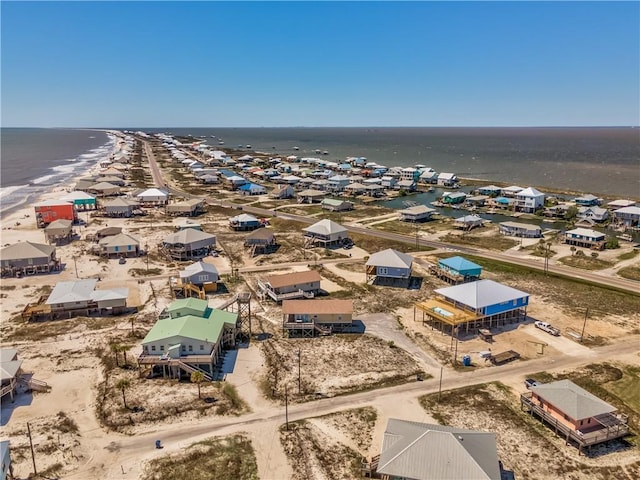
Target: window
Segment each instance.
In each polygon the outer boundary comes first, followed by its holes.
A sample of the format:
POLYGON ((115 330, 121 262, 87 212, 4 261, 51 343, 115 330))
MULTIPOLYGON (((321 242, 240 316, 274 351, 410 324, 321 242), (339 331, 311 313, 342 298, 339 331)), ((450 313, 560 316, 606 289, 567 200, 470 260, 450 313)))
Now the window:
POLYGON ((189 352, 193 352, 193 347, 194 346, 190 345, 188 347, 189 352))
POLYGON ((156 351, 156 346, 154 345, 152 345, 151 348, 152 351, 156 351))
POLYGON ((200 345, 200 351, 204 351, 204 345, 200 345))
POLYGON ((146 353, 148 350, 148 346, 144 345, 146 346, 143 346, 143 349, 146 353))
POLYGON ((184 345, 181 346, 181 351, 184 352, 186 351, 186 346, 184 345))
POLYGON ((584 420, 580 420, 580 425, 582 426, 584 424, 584 420))
POLYGON ((164 351, 164 345, 160 345, 160 351, 164 351))
POLYGON ((389 274, 388 273, 388 268, 384 267, 378 267, 378 274, 383 275, 389 274))

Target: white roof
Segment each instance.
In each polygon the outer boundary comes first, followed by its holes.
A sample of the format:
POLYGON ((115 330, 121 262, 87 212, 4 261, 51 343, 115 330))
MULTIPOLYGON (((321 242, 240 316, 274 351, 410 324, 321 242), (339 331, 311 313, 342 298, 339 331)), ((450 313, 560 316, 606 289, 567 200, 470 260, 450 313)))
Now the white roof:
POLYGON ((425 205, 414 205, 416 206, 409 207, 405 209, 400 210, 399 212, 403 214, 415 215, 422 214, 430 213, 435 211, 435 209, 428 207, 425 205))
POLYGON ((602 237, 606 235, 602 233, 591 229, 581 228, 577 228, 565 232, 568 234, 586 237, 602 237))
POLYGON ((168 194, 165 192, 159 189, 155 188, 151 188, 144 191, 135 196, 143 198, 146 197, 162 197, 167 198, 168 194))
POLYGON ((244 213, 237 216, 233 217, 230 218, 230 222, 234 223, 238 223, 255 222, 259 220, 254 216, 249 214, 244 213))
POLYGON ((634 201, 625 199, 620 199, 609 202, 607 205, 611 207, 627 207, 632 206, 636 204, 634 201))
POLYGON ((372 254, 366 263, 366 266, 378 266, 398 268, 411 268, 414 258, 407 254, 391 249, 387 249, 382 251, 372 254))
POLYGON ((525 188, 515 185, 513 185, 508 187, 502 188, 503 193, 504 192, 516 192, 516 193, 521 191, 525 188))
POLYGON ((70 205, 72 205, 72 202, 61 200, 50 199, 36 204, 34 205, 35 207, 48 206, 70 205))
POLYGON ((467 215, 454 220, 455 223, 473 223, 482 222, 485 220, 484 219, 476 215, 467 215))
POLYGON ((85 192, 76 190, 69 193, 62 197, 61 196, 61 200, 67 201, 71 202, 75 200, 91 200, 91 199, 95 200, 97 198, 96 197, 85 192))
POLYGON ((215 266, 211 264, 202 261, 198 261, 184 268, 179 274, 181 278, 186 278, 190 277, 195 274, 204 273, 211 273, 217 275, 219 274, 215 266))
POLYGON ((114 288, 116 289, 100 290, 94 290, 91 294, 91 300, 96 301, 119 300, 126 300, 128 296, 129 292, 129 288, 114 288))
POLYGON ((441 173, 438 175, 438 179, 452 179, 456 177, 456 174, 454 173, 441 173))
POLYGON ((529 187, 527 188, 522 190, 517 193, 518 196, 536 197, 540 196, 544 196, 544 194, 533 187, 529 187))
POLYGON ((626 207, 625 207, 614 210, 614 213, 618 213, 631 214, 640 215, 640 207, 636 206, 628 206, 626 207))
POLYGON ((487 279, 435 290, 435 292, 439 294, 473 308, 476 309, 512 301, 518 299, 529 296, 529 294, 505 285, 500 284, 492 280, 487 279))
POLYGON ((346 233, 347 229, 341 225, 328 219, 324 219, 308 227, 303 229, 303 231, 310 233, 321 235, 328 235, 340 233, 346 233))
POLYGON ((121 233, 116 235, 106 237, 100 240, 98 244, 105 246, 125 246, 134 245, 139 246, 140 242, 134 237, 125 233, 121 233))
POLYGON ((171 234, 164 238, 163 242, 169 244, 187 244, 203 240, 210 240, 215 241, 216 236, 202 231, 191 228, 187 228, 178 232, 171 234))
POLYGON ((87 301, 91 299, 91 294, 94 290, 97 283, 97 279, 87 279, 85 280, 58 282, 46 301, 46 304, 55 304, 87 301))

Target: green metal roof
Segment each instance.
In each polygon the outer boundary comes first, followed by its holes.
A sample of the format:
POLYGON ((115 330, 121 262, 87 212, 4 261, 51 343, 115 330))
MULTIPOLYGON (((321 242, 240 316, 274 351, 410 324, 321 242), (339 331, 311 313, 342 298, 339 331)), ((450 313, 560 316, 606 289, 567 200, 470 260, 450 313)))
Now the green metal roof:
POLYGON ((158 320, 154 326, 148 333, 141 344, 146 344, 163 340, 179 336, 214 343, 218 341, 222 333, 225 324, 235 326, 237 317, 237 313, 233 313, 220 310, 212 310, 209 317, 205 318, 189 315, 182 317, 158 320))
POLYGON ((201 312, 201 315, 204 315, 208 307, 208 302, 205 300, 194 298, 190 298, 186 299, 180 299, 173 301, 167 308, 167 312, 174 313, 184 309, 201 312))

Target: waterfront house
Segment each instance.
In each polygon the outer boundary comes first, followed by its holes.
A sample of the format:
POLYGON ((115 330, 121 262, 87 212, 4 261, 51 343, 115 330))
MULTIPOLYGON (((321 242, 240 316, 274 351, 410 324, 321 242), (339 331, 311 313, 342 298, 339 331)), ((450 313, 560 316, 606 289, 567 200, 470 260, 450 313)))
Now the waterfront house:
POLYGON ((350 195, 361 195, 366 193, 368 189, 368 187, 362 183, 356 182, 354 182, 344 187, 344 193, 350 195))
POLYGON ((485 279, 434 290, 435 297, 429 300, 415 304, 414 315, 416 309, 421 310, 423 314, 423 322, 450 333, 452 337, 459 334, 463 329, 467 333, 482 328, 498 327, 526 319, 526 310, 529 300, 529 294, 494 281, 485 279))
POLYGON ((257 283, 259 294, 262 298, 269 297, 275 301, 280 302, 285 299, 306 298, 312 298, 318 294, 320 290, 321 275, 313 269, 308 271, 296 272, 284 274, 271 275, 258 279, 257 283))
POLYGON ((198 230, 202 230, 202 226, 201 223, 191 218, 180 217, 173 220, 173 225, 176 231, 182 230, 188 228, 190 228, 198 230))
POLYGON ((475 196, 470 196, 466 197, 464 202, 465 206, 471 207, 471 209, 474 209, 474 207, 479 207, 484 206, 487 201, 490 197, 486 195, 473 195, 475 196))
POLYGON ((295 194, 293 187, 290 185, 282 185, 277 187, 271 192, 270 197, 276 199, 286 199, 293 198, 295 194))
POLYGON ((583 228, 577 228, 565 232, 564 239, 564 243, 580 247, 583 247, 600 250, 604 249, 606 241, 606 237, 604 233, 601 233, 591 229, 583 228))
POLYGON ((121 257, 125 256, 130 257, 135 257, 139 256, 140 250, 140 243, 138 239, 126 233, 122 233, 115 235, 106 237, 98 241, 100 255, 108 257, 121 257))
POLYGON ((458 204, 463 203, 467 196, 464 192, 444 192, 441 198, 442 202, 448 205, 454 205, 458 204))
POLYGON ((577 218, 581 219, 590 220, 596 223, 601 223, 609 219, 609 212, 607 209, 596 206, 591 206, 589 207, 579 207, 578 210, 577 218))
POLYGON ((323 219, 308 227, 302 229, 306 238, 305 246, 316 245, 321 245, 325 247, 342 244, 346 240, 349 238, 347 229, 341 225, 328 219, 323 219))
POLYGON ((549 383, 540 383, 531 387, 527 392, 521 395, 521 405, 535 417, 536 416, 551 428, 566 441, 577 445, 580 451, 586 447, 623 437, 629 434, 627 415, 617 414, 616 408, 575 384, 569 380, 560 380, 549 383))
POLYGON ((61 242, 66 242, 71 241, 73 235, 72 224, 73 222, 70 220, 60 219, 52 222, 48 225, 44 229, 46 241, 49 243, 54 243, 58 244, 61 242))
POLYGON ((277 244, 275 237, 272 231, 266 228, 262 228, 253 231, 245 238, 244 247, 250 247, 252 257, 257 253, 269 253, 277 244))
POLYGON ((483 195, 490 197, 496 197, 502 194, 502 188, 498 187, 494 185, 489 185, 487 186, 482 186, 478 188, 478 194, 483 195))
POLYGON ((95 182, 98 183, 106 183, 114 185, 119 187, 123 187, 125 186, 125 182, 122 177, 112 176, 108 176, 100 175, 95 178, 95 182))
POLYGON ((505 197, 516 197, 517 194, 523 190, 524 190, 524 188, 516 185, 512 185, 512 186, 502 188, 501 191, 501 195, 505 197))
POLYGON ((0 252, 0 262, 2 270, 2 276, 8 275, 12 276, 29 275, 52 272, 60 269, 60 261, 56 256, 56 250, 55 246, 30 242, 19 242, 1 249, 0 252))
POLYGON ((301 180, 301 178, 295 175, 288 175, 283 177, 282 176, 282 181, 286 184, 293 186, 298 185, 301 180))
POLYGON ((516 194, 516 209, 526 213, 535 213, 536 211, 544 206, 545 194, 532 187, 525 188, 516 194))
POLYGON ((58 282, 44 303, 48 307, 53 318, 68 317, 93 314, 97 313, 102 314, 106 313, 115 314, 123 313, 127 306, 128 288, 120 288, 100 290, 96 290, 98 279, 86 279, 82 280, 58 282))
POLYGON ((426 170, 428 171, 424 171, 420 174, 419 181, 419 182, 427 184, 436 184, 438 180, 438 173, 432 170, 426 170))
POLYGON ((421 172, 416 168, 412 167, 406 167, 401 170, 401 174, 400 176, 401 180, 407 180, 414 184, 418 181, 421 172))
POLYGON ((415 191, 416 187, 416 185, 415 181, 411 180, 400 180, 394 185, 393 189, 396 190, 404 190, 410 192, 411 192, 415 191))
POLYGON ((205 212, 205 199, 193 198, 184 201, 171 204, 167 205, 167 214, 175 216, 196 216, 200 214, 205 212))
POLYGON ((384 196, 384 189, 381 185, 374 183, 369 183, 365 182, 366 191, 363 193, 371 197, 379 197, 384 196))
POLYGON ((573 200, 575 204, 581 207, 586 207, 597 206, 601 203, 601 199, 591 194, 587 194, 580 197, 578 197, 573 200))
POLYGON ((460 256, 455 256, 453 257, 445 258, 438 261, 437 267, 432 267, 430 272, 448 283, 455 284, 464 283, 478 280, 480 278, 482 271, 482 267, 460 256))
POLYGON ((105 215, 111 217, 130 217, 134 215, 134 210, 139 208, 138 202, 131 199, 121 198, 117 198, 112 200, 104 202, 103 205, 105 215))
POLYGON ((142 354, 137 358, 140 368, 151 367, 152 373, 179 379, 184 372, 188 376, 195 371, 201 371, 209 381, 213 380, 215 367, 220 361, 224 348, 235 346, 235 337, 238 326, 238 314, 209 307, 205 300, 191 298, 174 301, 168 308, 170 314, 168 318, 160 318, 142 341, 142 354))
POLYGON ((398 181, 396 177, 386 175, 382 177, 381 178, 380 185, 384 188, 389 189, 393 189, 398 181))
POLYGON ((86 187, 85 190, 90 193, 96 195, 100 197, 112 196, 119 195, 121 191, 121 187, 108 182, 101 182, 97 183, 94 183, 86 187))
POLYGON ((230 228, 237 231, 245 231, 254 230, 262 226, 262 224, 259 219, 249 214, 240 214, 240 215, 229 218, 230 228))
POLYGON ((90 176, 78 178, 74 186, 74 190, 79 190, 86 191, 87 188, 97 183, 95 179, 98 178, 94 175, 95 176, 90 176))
POLYGON ((335 212, 349 211, 354 209, 354 204, 348 201, 337 199, 328 199, 326 198, 322 200, 321 205, 322 209, 335 212))
POLYGON ((365 264, 366 282, 381 285, 395 285, 408 287, 411 276, 413 259, 410 255, 391 249, 387 249, 371 255, 365 264))
POLYGON ((606 204, 606 208, 610 210, 616 210, 622 208, 634 206, 636 205, 636 202, 631 200, 625 199, 619 199, 610 202, 606 204))
POLYGON ((499 229, 500 233, 507 236, 511 236, 529 238, 538 238, 542 236, 542 232, 540 226, 526 223, 513 222, 507 221, 509 222, 501 222, 499 225, 499 229))
POLYGON ((96 197, 88 193, 82 191, 76 190, 67 194, 59 199, 66 202, 72 202, 75 206, 77 210, 94 210, 97 208, 97 204, 96 197))
POLYGON ((297 195, 297 199, 299 203, 309 203, 309 204, 313 203, 320 202, 326 194, 325 192, 319 190, 311 189, 301 190, 297 195))
POLYGON ((474 215, 468 215, 454 219, 453 223, 456 228, 459 228, 467 231, 478 227, 482 227, 485 221, 484 219, 478 216, 474 215))
POLYGON ((456 174, 452 173, 439 173, 437 180, 437 185, 447 187, 454 187, 458 185, 458 179, 456 174))
POLYGON ((197 180, 204 184, 215 184, 219 183, 219 176, 208 173, 205 173, 205 174, 197 176, 197 180))
POLYGON ((402 221, 413 222, 420 222, 430 220, 432 215, 436 210, 428 207, 424 205, 416 205, 398 211, 398 219, 402 221))
POLYGON ((336 175, 328 178, 327 190, 332 192, 336 192, 338 193, 343 191, 346 186, 350 183, 349 177, 342 175, 336 175))
POLYGON ((136 197, 140 203, 144 206, 152 206, 165 205, 168 203, 169 195, 168 193, 162 190, 155 188, 151 188, 137 194, 136 197))
POLYGON ((353 299, 332 299, 330 300, 284 300, 282 304, 283 324, 283 331, 286 331, 289 337, 299 336, 308 337, 318 334, 323 335, 347 330, 353 326, 353 299))
POLYGON ((513 198, 508 198, 504 196, 497 197, 488 199, 487 203, 490 207, 494 208, 505 209, 511 209, 514 204, 515 206, 516 200, 513 198))
POLYGON ((1 376, 0 399, 9 393, 12 403, 18 382, 18 381, 22 373, 21 367, 23 361, 18 359, 18 351, 13 348, 2 348, 0 351, 0 370, 1 376))
POLYGON ((613 215, 616 224, 622 225, 626 227, 633 228, 640 228, 640 207, 636 206, 629 206, 614 210, 613 215))
POLYGON ((262 195, 266 193, 266 189, 264 186, 254 183, 246 183, 238 187, 238 190, 241 194, 253 196, 254 195, 262 195))
POLYGON ((187 228, 169 235, 163 239, 162 247, 174 260, 185 260, 198 259, 207 256, 216 244, 216 239, 215 235, 191 228, 187 228))
POLYGON ((49 224, 56 220, 63 219, 69 220, 74 223, 78 220, 76 207, 73 202, 58 200, 48 200, 43 202, 39 203, 34 206, 37 225, 39 228, 43 228, 49 224))
POLYGON ((502 470, 497 452, 496 437, 493 433, 469 430, 436 424, 428 424, 390 418, 384 433, 380 454, 370 463, 363 463, 363 473, 373 478, 381 478, 387 480, 434 480, 453 479, 502 480, 502 470))

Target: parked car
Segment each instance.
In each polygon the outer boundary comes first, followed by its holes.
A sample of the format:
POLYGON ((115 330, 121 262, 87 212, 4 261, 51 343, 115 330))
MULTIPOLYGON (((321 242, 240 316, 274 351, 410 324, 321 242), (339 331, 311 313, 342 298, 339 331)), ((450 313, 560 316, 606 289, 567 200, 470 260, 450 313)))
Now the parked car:
POLYGON ((119 262, 119 264, 124 264, 126 263, 126 259, 124 257, 120 257, 119 262))
POLYGON ((538 385, 538 383, 536 380, 531 378, 527 378, 524 382, 527 389, 531 389, 530 388, 538 385))

